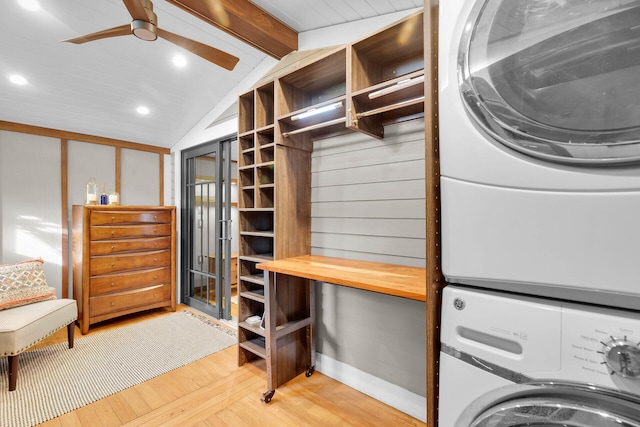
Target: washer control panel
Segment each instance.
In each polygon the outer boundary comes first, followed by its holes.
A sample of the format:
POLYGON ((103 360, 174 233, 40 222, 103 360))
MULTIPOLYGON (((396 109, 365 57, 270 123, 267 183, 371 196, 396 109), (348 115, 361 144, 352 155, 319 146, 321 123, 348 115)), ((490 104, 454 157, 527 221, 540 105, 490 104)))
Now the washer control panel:
POLYGON ((562 376, 566 379, 600 385, 625 391, 635 394, 640 394, 640 312, 617 310, 605 307, 581 306, 574 304, 562 304, 563 351, 562 376))
POLYGON ((640 377, 640 348, 638 340, 631 341, 625 336, 621 338, 611 337, 610 341, 603 343, 603 349, 602 353, 604 357, 604 362, 610 370, 610 375, 618 375, 624 378, 636 378, 640 377))

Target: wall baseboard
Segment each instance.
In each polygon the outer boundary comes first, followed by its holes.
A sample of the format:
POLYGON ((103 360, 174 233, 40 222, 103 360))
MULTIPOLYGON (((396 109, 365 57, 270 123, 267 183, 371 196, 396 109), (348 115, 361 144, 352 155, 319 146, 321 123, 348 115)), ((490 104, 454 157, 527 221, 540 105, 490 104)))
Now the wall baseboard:
POLYGON ((349 386, 405 413, 415 418, 426 422, 426 397, 419 395, 341 362, 319 353, 316 353, 316 370, 321 373, 349 386))

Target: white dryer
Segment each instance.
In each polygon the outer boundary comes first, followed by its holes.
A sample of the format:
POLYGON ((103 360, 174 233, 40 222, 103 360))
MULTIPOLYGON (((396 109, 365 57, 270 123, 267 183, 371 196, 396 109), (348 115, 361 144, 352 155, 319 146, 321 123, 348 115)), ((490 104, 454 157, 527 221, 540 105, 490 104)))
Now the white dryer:
POLYGON ((443 273, 450 282, 640 309, 640 0, 440 0, 439 45, 439 108, 442 210, 442 251, 443 273))
POLYGON ((438 427, 513 427, 517 426, 574 427, 640 427, 640 313, 572 303, 565 303, 528 296, 517 296, 456 286, 447 286, 443 293, 441 340, 439 407, 438 427))

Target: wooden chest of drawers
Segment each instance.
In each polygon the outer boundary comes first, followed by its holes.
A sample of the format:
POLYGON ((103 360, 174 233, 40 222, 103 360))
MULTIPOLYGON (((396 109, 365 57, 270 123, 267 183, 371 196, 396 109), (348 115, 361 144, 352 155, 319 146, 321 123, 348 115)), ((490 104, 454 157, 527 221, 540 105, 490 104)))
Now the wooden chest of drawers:
POLYGON ((176 248, 175 207, 153 206, 93 206, 73 206, 72 230, 73 264, 73 293, 78 305, 80 326, 83 334, 87 333, 90 325, 108 319, 152 308, 169 307, 176 311, 175 281, 176 248))

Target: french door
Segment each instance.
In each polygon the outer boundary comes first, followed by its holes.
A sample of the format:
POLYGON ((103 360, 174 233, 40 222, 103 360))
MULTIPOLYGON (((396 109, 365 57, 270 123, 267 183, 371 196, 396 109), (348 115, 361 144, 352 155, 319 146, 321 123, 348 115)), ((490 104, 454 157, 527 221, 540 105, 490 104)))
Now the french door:
POLYGON ((231 146, 236 137, 217 140, 183 151, 182 158, 182 204, 181 227, 182 233, 181 258, 182 264, 181 275, 182 302, 196 309, 218 318, 231 319, 231 241, 232 237, 231 220, 231 162, 231 146))

